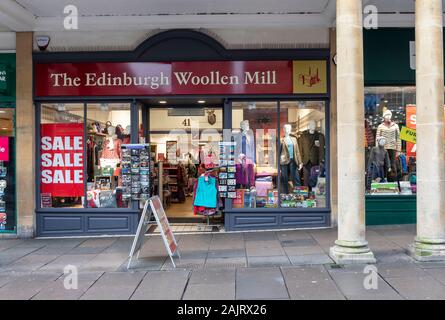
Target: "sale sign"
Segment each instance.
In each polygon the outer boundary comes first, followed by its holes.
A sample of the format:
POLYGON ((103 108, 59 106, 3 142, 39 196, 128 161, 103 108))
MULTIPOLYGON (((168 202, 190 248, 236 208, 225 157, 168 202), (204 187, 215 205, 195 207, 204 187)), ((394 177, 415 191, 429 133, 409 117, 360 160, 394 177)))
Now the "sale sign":
MULTIPOLYGON (((410 129, 416 129, 416 105, 407 105, 406 108, 406 127, 410 129)), ((413 142, 407 142, 406 145, 406 153, 408 157, 415 157, 416 155, 416 144, 413 142)))
POLYGON ((0 137, 0 161, 9 161, 9 137, 0 137))
POLYGON ((66 123, 62 124, 41 124, 41 143, 40 147, 41 153, 41 193, 49 193, 54 197, 73 197, 84 196, 84 179, 83 175, 84 165, 83 139, 84 127, 82 123, 66 123))

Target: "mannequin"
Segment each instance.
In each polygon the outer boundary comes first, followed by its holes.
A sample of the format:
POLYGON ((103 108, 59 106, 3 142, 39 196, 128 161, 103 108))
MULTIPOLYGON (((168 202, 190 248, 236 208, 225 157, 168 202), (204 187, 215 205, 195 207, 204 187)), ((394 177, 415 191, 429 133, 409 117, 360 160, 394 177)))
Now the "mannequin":
MULTIPOLYGON (((392 173, 396 175, 397 172, 396 167, 396 160, 397 154, 401 151, 401 147, 400 132, 398 124, 392 121, 392 113, 390 110, 386 110, 383 114, 383 122, 378 126, 376 134, 376 140, 379 140, 380 137, 384 137, 386 141, 384 147, 388 152, 389 157, 391 165, 392 173)), ((388 181, 396 181, 398 177, 389 177, 388 181)))
POLYGON ((120 161, 121 157, 121 148, 122 140, 118 139, 115 133, 115 128, 109 125, 107 129, 107 134, 100 157, 100 163, 101 167, 111 166, 115 168, 120 161))
POLYGON ((368 162, 367 175, 368 178, 367 185, 368 190, 372 181, 380 182, 386 179, 387 172, 391 172, 391 166, 389 157, 388 152, 385 148, 385 144, 387 143, 385 136, 378 137, 377 146, 372 147, 369 158, 368 162))
POLYGON ((285 194, 289 194, 289 183, 288 185, 289 177, 293 184, 293 187, 301 185, 300 178, 298 170, 302 168, 302 160, 296 136, 291 135, 291 130, 292 128, 290 124, 285 124, 283 127, 284 136, 281 142, 280 156, 281 174, 281 178, 283 190, 285 194))
POLYGON ((255 175, 254 171, 256 158, 255 141, 254 134, 250 127, 249 120, 244 120, 240 122, 240 133, 236 134, 234 138, 235 143, 235 158, 237 163, 236 166, 236 176, 237 184, 247 187, 254 186, 255 175))
POLYGON ((303 132, 298 140, 303 164, 303 177, 305 186, 309 186, 309 182, 311 174, 311 169, 315 166, 320 166, 324 162, 325 156, 325 138, 323 133, 316 131, 316 122, 312 119, 308 124, 308 129, 303 132))

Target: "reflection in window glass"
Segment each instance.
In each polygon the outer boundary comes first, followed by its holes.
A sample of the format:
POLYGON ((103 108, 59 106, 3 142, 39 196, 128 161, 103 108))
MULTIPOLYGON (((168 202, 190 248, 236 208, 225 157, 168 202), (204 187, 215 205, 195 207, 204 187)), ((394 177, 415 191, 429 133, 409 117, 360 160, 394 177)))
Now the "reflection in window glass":
POLYGON ((262 208, 266 207, 273 208, 278 207, 278 196, 277 179, 278 175, 277 156, 277 150, 278 110, 276 102, 234 102, 232 105, 232 135, 235 146, 235 159, 236 173, 229 177, 228 180, 235 179, 236 184, 234 188, 229 190, 229 192, 236 192, 236 197, 232 202, 233 208, 262 208))
POLYGON ((0 145, 2 149, 0 153, 0 232, 5 231, 11 231, 15 230, 16 224, 15 192, 15 133, 14 122, 15 110, 11 108, 2 108, 0 111, 0 145))
POLYGON ((122 180, 120 176, 121 163, 122 159, 122 152, 121 148, 123 144, 129 144, 131 141, 131 127, 130 104, 102 104, 87 104, 87 202, 89 208, 124 208, 129 207, 131 201, 122 199, 123 189, 122 180))
POLYGON ((40 184, 41 198, 41 207, 59 207, 83 208, 84 190, 84 179, 83 175, 84 171, 84 141, 84 104, 42 104, 41 107, 40 146, 41 156, 41 180, 40 184))
POLYGON ((406 140, 401 133, 402 126, 415 130, 416 122, 415 87, 379 87, 365 89, 365 148, 366 170, 366 192, 372 194, 416 194, 416 149, 414 142, 406 140))
POLYGON ((324 102, 316 101, 280 102, 281 117, 280 146, 280 203, 281 207, 290 208, 302 207, 305 208, 321 208, 326 207, 326 181, 325 158, 326 154, 325 123, 325 106, 324 102))

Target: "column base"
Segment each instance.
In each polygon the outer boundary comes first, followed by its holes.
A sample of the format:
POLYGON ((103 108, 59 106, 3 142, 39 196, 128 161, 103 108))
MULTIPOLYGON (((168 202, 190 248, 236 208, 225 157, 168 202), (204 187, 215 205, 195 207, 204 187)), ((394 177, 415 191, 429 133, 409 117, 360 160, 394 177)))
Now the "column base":
POLYGON ((416 237, 414 243, 409 247, 408 251, 411 257, 418 261, 424 262, 445 261, 445 239, 430 239, 420 238, 416 237))
POLYGON ((352 241, 336 240, 334 246, 330 248, 330 257, 334 260, 336 264, 372 264, 377 262, 371 250, 369 249, 367 241, 352 241))

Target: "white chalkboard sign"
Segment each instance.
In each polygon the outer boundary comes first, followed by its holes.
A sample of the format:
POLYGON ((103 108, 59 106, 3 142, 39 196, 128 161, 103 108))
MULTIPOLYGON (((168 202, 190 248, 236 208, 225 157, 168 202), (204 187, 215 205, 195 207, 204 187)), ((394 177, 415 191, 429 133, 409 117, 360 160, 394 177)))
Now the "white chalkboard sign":
POLYGON ((159 196, 155 196, 148 199, 145 203, 137 230, 135 236, 130 252, 127 268, 128 270, 130 268, 133 257, 137 252, 137 258, 145 240, 145 235, 151 225, 157 224, 164 242, 164 244, 174 267, 176 267, 173 257, 176 253, 180 259, 180 256, 177 243, 161 202, 159 196), (155 220, 152 219, 153 215, 155 220))

